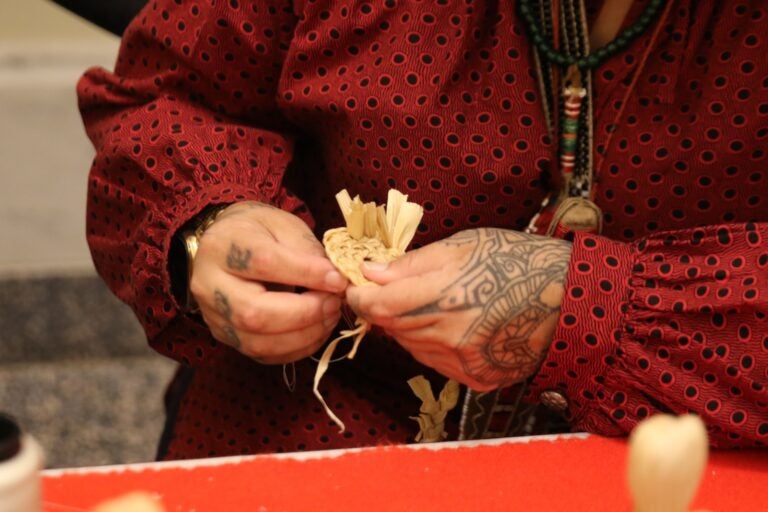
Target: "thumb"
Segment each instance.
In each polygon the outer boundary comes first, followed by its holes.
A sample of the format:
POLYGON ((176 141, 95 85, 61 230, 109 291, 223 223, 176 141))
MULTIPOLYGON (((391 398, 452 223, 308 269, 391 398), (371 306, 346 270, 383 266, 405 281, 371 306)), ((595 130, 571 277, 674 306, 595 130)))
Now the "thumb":
POLYGON ((396 260, 388 263, 370 262, 362 262, 361 271, 366 278, 378 284, 385 284, 409 277, 421 275, 430 272, 443 265, 447 257, 447 248, 440 244, 431 244, 407 253, 396 260))

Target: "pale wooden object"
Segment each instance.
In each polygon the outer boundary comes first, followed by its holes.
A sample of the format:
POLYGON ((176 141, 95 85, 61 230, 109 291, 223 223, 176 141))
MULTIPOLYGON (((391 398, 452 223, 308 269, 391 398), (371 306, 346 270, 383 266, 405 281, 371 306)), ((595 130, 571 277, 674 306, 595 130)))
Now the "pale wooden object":
POLYGON ((446 417, 449 411, 455 407, 459 398, 459 384, 453 380, 447 381, 437 400, 435 398, 430 383, 422 374, 407 380, 408 384, 416 396, 422 400, 419 416, 410 418, 418 422, 420 430, 415 439, 416 442, 423 443, 437 442, 446 439, 447 433, 444 426, 446 417))
POLYGON ((165 512, 165 510, 150 493, 136 491, 102 503, 95 508, 91 512, 165 512))
POLYGON ((659 414, 641 422, 632 433, 629 440, 628 480, 635 507, 635 512, 683 512, 687 511, 697 489, 706 465, 708 446, 706 430, 702 420, 693 414, 677 417, 659 414))
MULTIPOLYGON (((338 270, 357 286, 375 285, 364 277, 360 268, 364 261, 389 262, 404 254, 407 247, 414 235, 424 211, 418 204, 407 201, 407 196, 392 188, 388 193, 387 206, 377 206, 374 202, 363 203, 357 195, 353 200, 347 191, 343 190, 337 194, 336 198, 346 223, 345 227, 328 230, 324 235, 323 241, 328 257, 338 270)), ((332 341, 322 354, 314 377, 313 392, 323 406, 329 417, 344 431, 345 427, 343 423, 330 409, 318 389, 320 380, 327 370, 337 345, 344 339, 353 338, 353 346, 345 357, 350 359, 354 357, 360 343, 371 326, 364 320, 357 318, 354 329, 341 331, 340 336, 332 341)))

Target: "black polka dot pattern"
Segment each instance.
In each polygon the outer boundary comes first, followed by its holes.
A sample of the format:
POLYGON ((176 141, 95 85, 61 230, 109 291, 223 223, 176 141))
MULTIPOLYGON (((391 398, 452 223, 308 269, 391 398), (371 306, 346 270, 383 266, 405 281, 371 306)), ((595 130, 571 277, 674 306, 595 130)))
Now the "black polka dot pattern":
MULTIPOLYGON (((97 151, 89 179, 87 235, 97 269, 116 294, 132 307, 156 350, 198 369, 177 417, 169 458, 340 447, 403 441, 412 437, 417 404, 404 405, 406 379, 425 370, 403 353, 383 350, 393 342, 372 339, 354 377, 334 369, 326 378, 329 400, 338 402, 353 428, 342 436, 329 427, 305 387, 286 398, 272 369, 249 364, 214 342, 201 322, 181 313, 169 291, 167 252, 174 232, 209 204, 249 200, 264 201, 297 214, 319 232, 342 223, 332 196, 341 188, 382 203, 390 187, 401 189, 426 210, 413 245, 423 245, 471 227, 524 228, 555 181, 556 146, 547 134, 530 48, 511 2, 425 0, 372 2, 151 0, 126 31, 114 74, 97 68, 86 72, 77 89, 87 131, 97 151)), ((595 71, 595 200, 604 211, 604 237, 577 237, 557 338, 538 383, 566 390, 575 427, 606 434, 624 434, 640 419, 660 410, 701 413, 718 445, 766 443, 768 328, 765 323, 768 257, 766 242, 768 75, 763 64, 768 45, 768 11, 762 1, 700 2, 681 0, 673 6, 632 94, 624 98, 650 37, 647 33, 595 71)), ((628 17, 636 21, 647 1, 637 0, 628 17)), ((586 1, 592 17, 599 2, 586 1)))
POLYGON ((573 243, 573 253, 560 322, 549 355, 529 392, 531 400, 546 389, 566 389, 571 405, 569 413, 576 427, 616 435, 625 433, 650 412, 697 413, 708 423, 711 442, 719 446, 765 445, 767 437, 759 432, 768 417, 768 396, 764 383, 768 377, 767 366, 755 367, 756 360, 768 361, 768 300, 764 291, 768 284, 766 265, 759 262, 766 249, 751 242, 768 235, 767 224, 739 224, 672 232, 627 244, 592 235, 577 234, 573 243), (572 373, 573 362, 581 359, 580 372, 572 373))

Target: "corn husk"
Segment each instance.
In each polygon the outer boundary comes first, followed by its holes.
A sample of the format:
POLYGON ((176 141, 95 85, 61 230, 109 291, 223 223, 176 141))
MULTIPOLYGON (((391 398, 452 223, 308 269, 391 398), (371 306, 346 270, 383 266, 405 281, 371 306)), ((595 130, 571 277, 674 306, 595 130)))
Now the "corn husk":
POLYGON ((455 407, 459 398, 459 384, 453 380, 448 380, 440 394, 438 399, 435 399, 430 383, 424 376, 420 375, 408 380, 408 384, 416 396, 422 400, 419 415, 411 418, 418 422, 420 430, 415 439, 418 443, 429 443, 445 440, 447 436, 445 429, 445 419, 449 411, 455 407))
MULTIPOLYGON (((423 214, 423 208, 415 203, 408 202, 406 195, 392 189, 388 193, 387 206, 377 205, 373 202, 363 203, 358 195, 353 199, 345 189, 335 195, 346 224, 344 227, 329 230, 324 234, 323 241, 327 255, 336 268, 355 285, 362 286, 375 285, 364 277, 360 268, 364 260, 383 263, 392 261, 404 254, 415 233, 423 214)), ((364 319, 356 318, 354 329, 341 331, 340 336, 333 340, 326 348, 320 359, 314 378, 313 392, 323 406, 329 417, 344 431, 345 427, 342 421, 331 411, 318 389, 320 380, 327 370, 338 344, 345 339, 353 339, 352 347, 345 357, 350 359, 354 357, 361 341, 371 327, 364 319)))

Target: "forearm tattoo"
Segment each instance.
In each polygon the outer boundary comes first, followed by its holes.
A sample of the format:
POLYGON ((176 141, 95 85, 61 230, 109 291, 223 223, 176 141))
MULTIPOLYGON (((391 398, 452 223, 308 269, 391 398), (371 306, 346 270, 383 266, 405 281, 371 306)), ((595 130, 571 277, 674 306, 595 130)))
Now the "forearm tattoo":
POLYGON ((471 246, 471 255, 460 268, 461 276, 441 292, 441 296, 435 301, 409 313, 415 315, 447 311, 478 310, 477 316, 460 339, 458 349, 465 372, 480 383, 497 386, 509 385, 525 379, 535 371, 544 355, 531 347, 530 337, 550 316, 559 314, 559 300, 553 291, 563 285, 568 267, 570 244, 561 240, 549 239, 498 229, 487 228, 461 232, 441 242, 448 246, 471 246))
POLYGON ((240 347, 241 343, 232 323, 232 309, 228 299, 224 293, 217 289, 214 293, 214 301, 216 310, 224 317, 227 322, 223 329, 227 344, 228 343, 236 349, 240 347))

